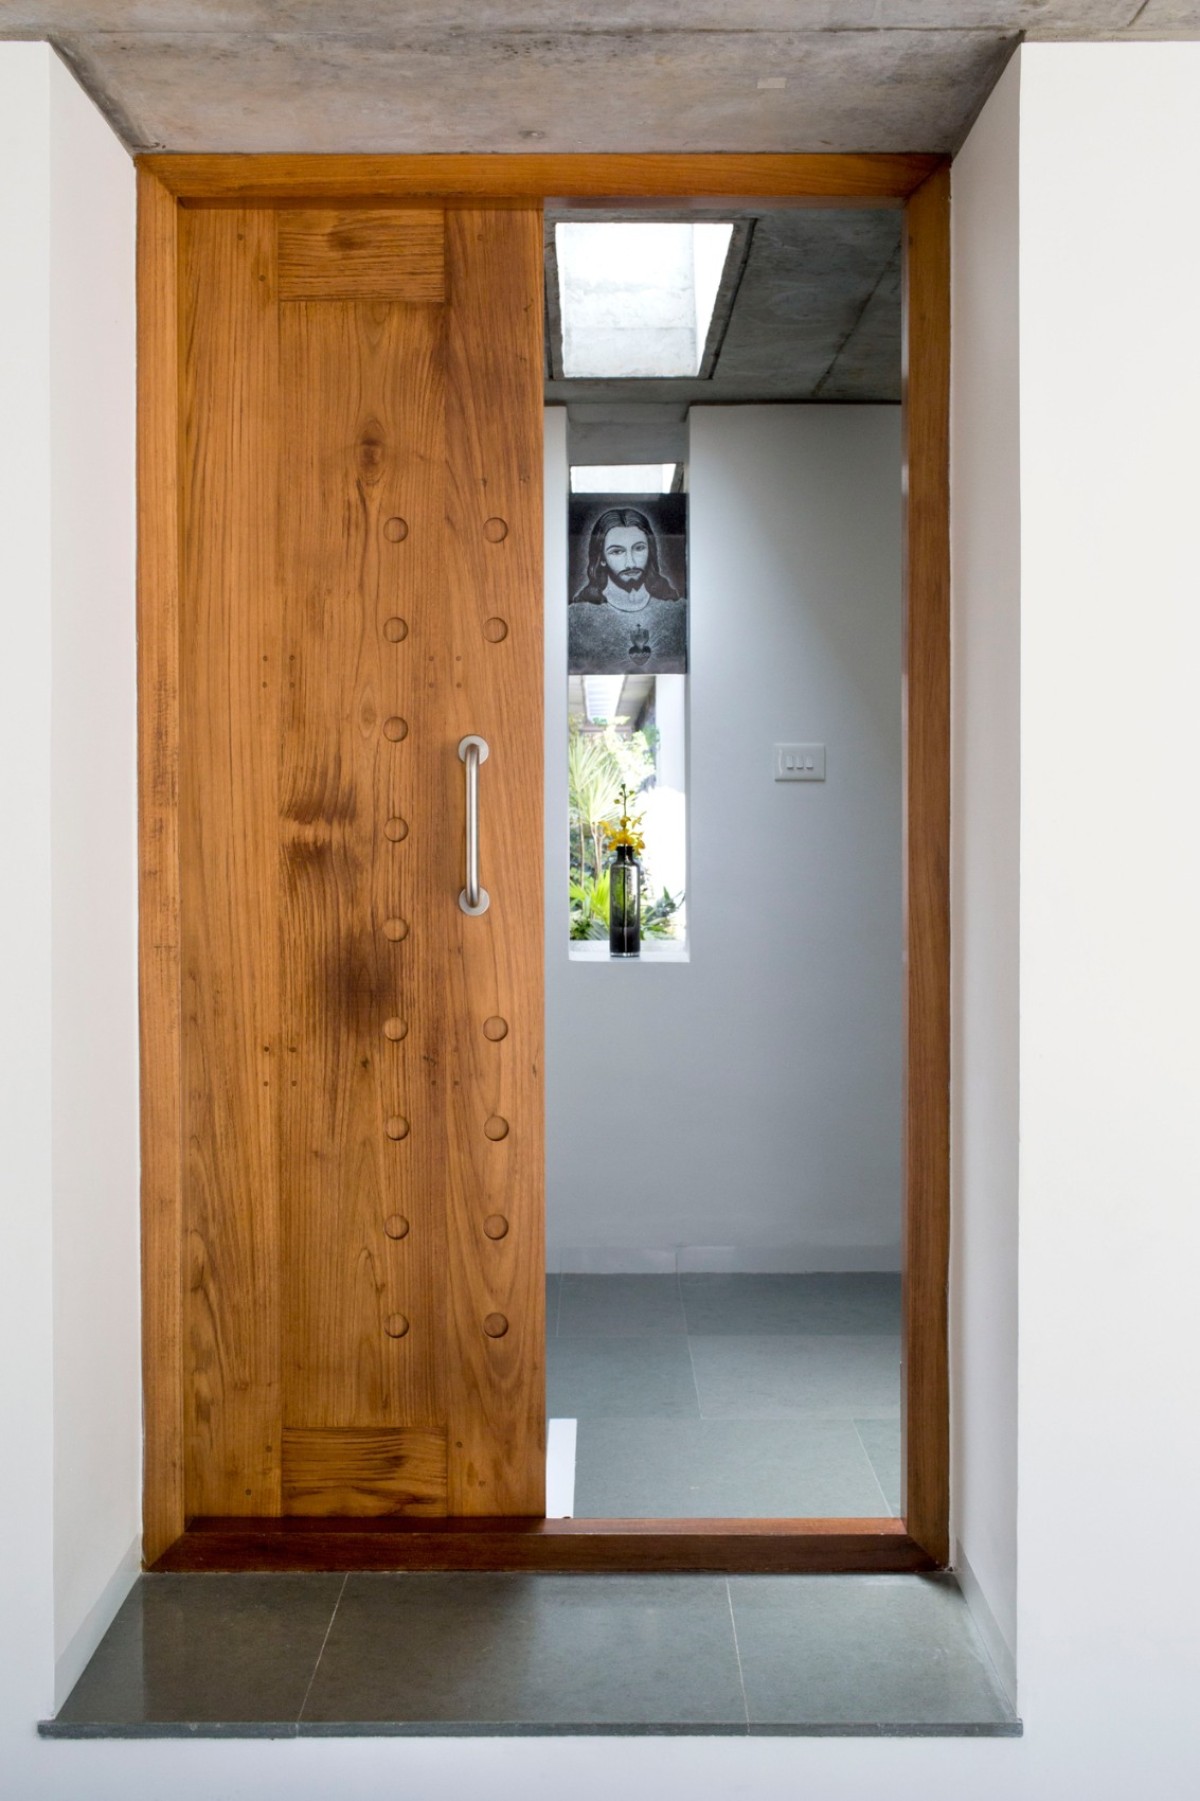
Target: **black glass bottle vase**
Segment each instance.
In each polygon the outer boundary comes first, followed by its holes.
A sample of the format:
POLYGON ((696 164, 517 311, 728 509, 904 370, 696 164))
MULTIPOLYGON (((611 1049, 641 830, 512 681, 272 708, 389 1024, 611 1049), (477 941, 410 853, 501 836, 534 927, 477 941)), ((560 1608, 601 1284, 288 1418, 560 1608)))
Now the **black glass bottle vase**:
POLYGON ((610 929, 609 933, 610 953, 613 957, 638 957, 640 953, 641 931, 641 867, 630 846, 618 845, 610 869, 610 929))

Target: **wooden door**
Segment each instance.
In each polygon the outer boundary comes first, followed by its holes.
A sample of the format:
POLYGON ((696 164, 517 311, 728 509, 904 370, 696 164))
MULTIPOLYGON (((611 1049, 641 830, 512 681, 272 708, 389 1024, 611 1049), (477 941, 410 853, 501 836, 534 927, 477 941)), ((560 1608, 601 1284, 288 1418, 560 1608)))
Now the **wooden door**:
POLYGON ((541 208, 299 205, 194 207, 180 210, 181 413, 180 812, 184 1282, 184 1479, 186 1515, 540 1515, 544 1506, 542 998, 541 208), (465 783, 458 742, 479 733, 491 748, 479 780, 485 915, 462 912, 465 783))

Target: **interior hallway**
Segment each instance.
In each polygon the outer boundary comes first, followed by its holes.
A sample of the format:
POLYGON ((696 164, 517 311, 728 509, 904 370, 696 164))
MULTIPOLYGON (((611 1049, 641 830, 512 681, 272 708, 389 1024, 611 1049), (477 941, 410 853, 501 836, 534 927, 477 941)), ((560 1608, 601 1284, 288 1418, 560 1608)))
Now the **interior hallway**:
POLYGON ((679 1275, 552 1275, 547 1284, 548 1413, 552 1419, 574 1418, 577 1422, 575 1517, 871 1517, 900 1511, 900 1277, 886 1274, 767 1275, 686 1273, 679 1275))

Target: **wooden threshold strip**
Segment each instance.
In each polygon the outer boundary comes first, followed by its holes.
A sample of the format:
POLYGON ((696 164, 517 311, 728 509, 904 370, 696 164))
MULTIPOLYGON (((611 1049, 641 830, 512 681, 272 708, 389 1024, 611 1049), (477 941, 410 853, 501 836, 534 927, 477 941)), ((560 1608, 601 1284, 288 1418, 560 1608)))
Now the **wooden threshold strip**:
POLYGON ((352 1571, 681 1572, 754 1573, 918 1573, 936 1569, 936 1562, 908 1533, 899 1519, 537 1520, 519 1518, 395 1520, 356 1518, 292 1518, 213 1517, 196 1519, 151 1567, 155 1572, 352 1571))

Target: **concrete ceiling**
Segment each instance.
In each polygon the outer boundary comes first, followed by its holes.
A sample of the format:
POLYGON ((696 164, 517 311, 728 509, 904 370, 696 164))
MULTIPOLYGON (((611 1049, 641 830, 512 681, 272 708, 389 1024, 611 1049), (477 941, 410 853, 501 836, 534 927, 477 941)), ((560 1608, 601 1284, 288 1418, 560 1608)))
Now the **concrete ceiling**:
MULTIPOLYGON (((731 211, 722 216, 750 224, 749 250, 741 255, 736 235, 709 337, 711 372, 707 379, 565 380, 552 374, 546 384, 547 400, 570 406, 573 457, 577 461, 639 460, 632 453, 641 445, 647 460, 681 459, 680 436, 669 429, 689 405, 781 401, 898 401, 900 397, 900 215, 894 211, 731 211), (637 421, 633 407, 653 408, 637 421)), ((560 369, 552 226, 547 231, 547 289, 551 371, 560 369)))
POLYGON ((1018 40, 1200 37, 1200 0, 741 0, 611 0, 602 11, 575 0, 0 0, 0 37, 49 37, 132 148, 177 151, 745 151, 955 151, 1018 40))
MULTIPOLYGON (((180 152, 841 151, 956 151, 1019 40, 1144 39, 1200 36, 1200 0, 740 0, 610 0, 602 12, 575 0, 0 0, 0 37, 49 38, 131 148, 180 152)), ((583 383, 548 380, 547 397, 570 405, 572 457, 578 461, 673 460, 684 456, 686 411, 691 401, 896 400, 899 386, 898 217, 882 213, 739 213, 751 230, 748 255, 731 270, 720 308, 717 361, 708 380, 583 383)), ((551 334, 555 329, 552 256, 548 263, 551 334)))

